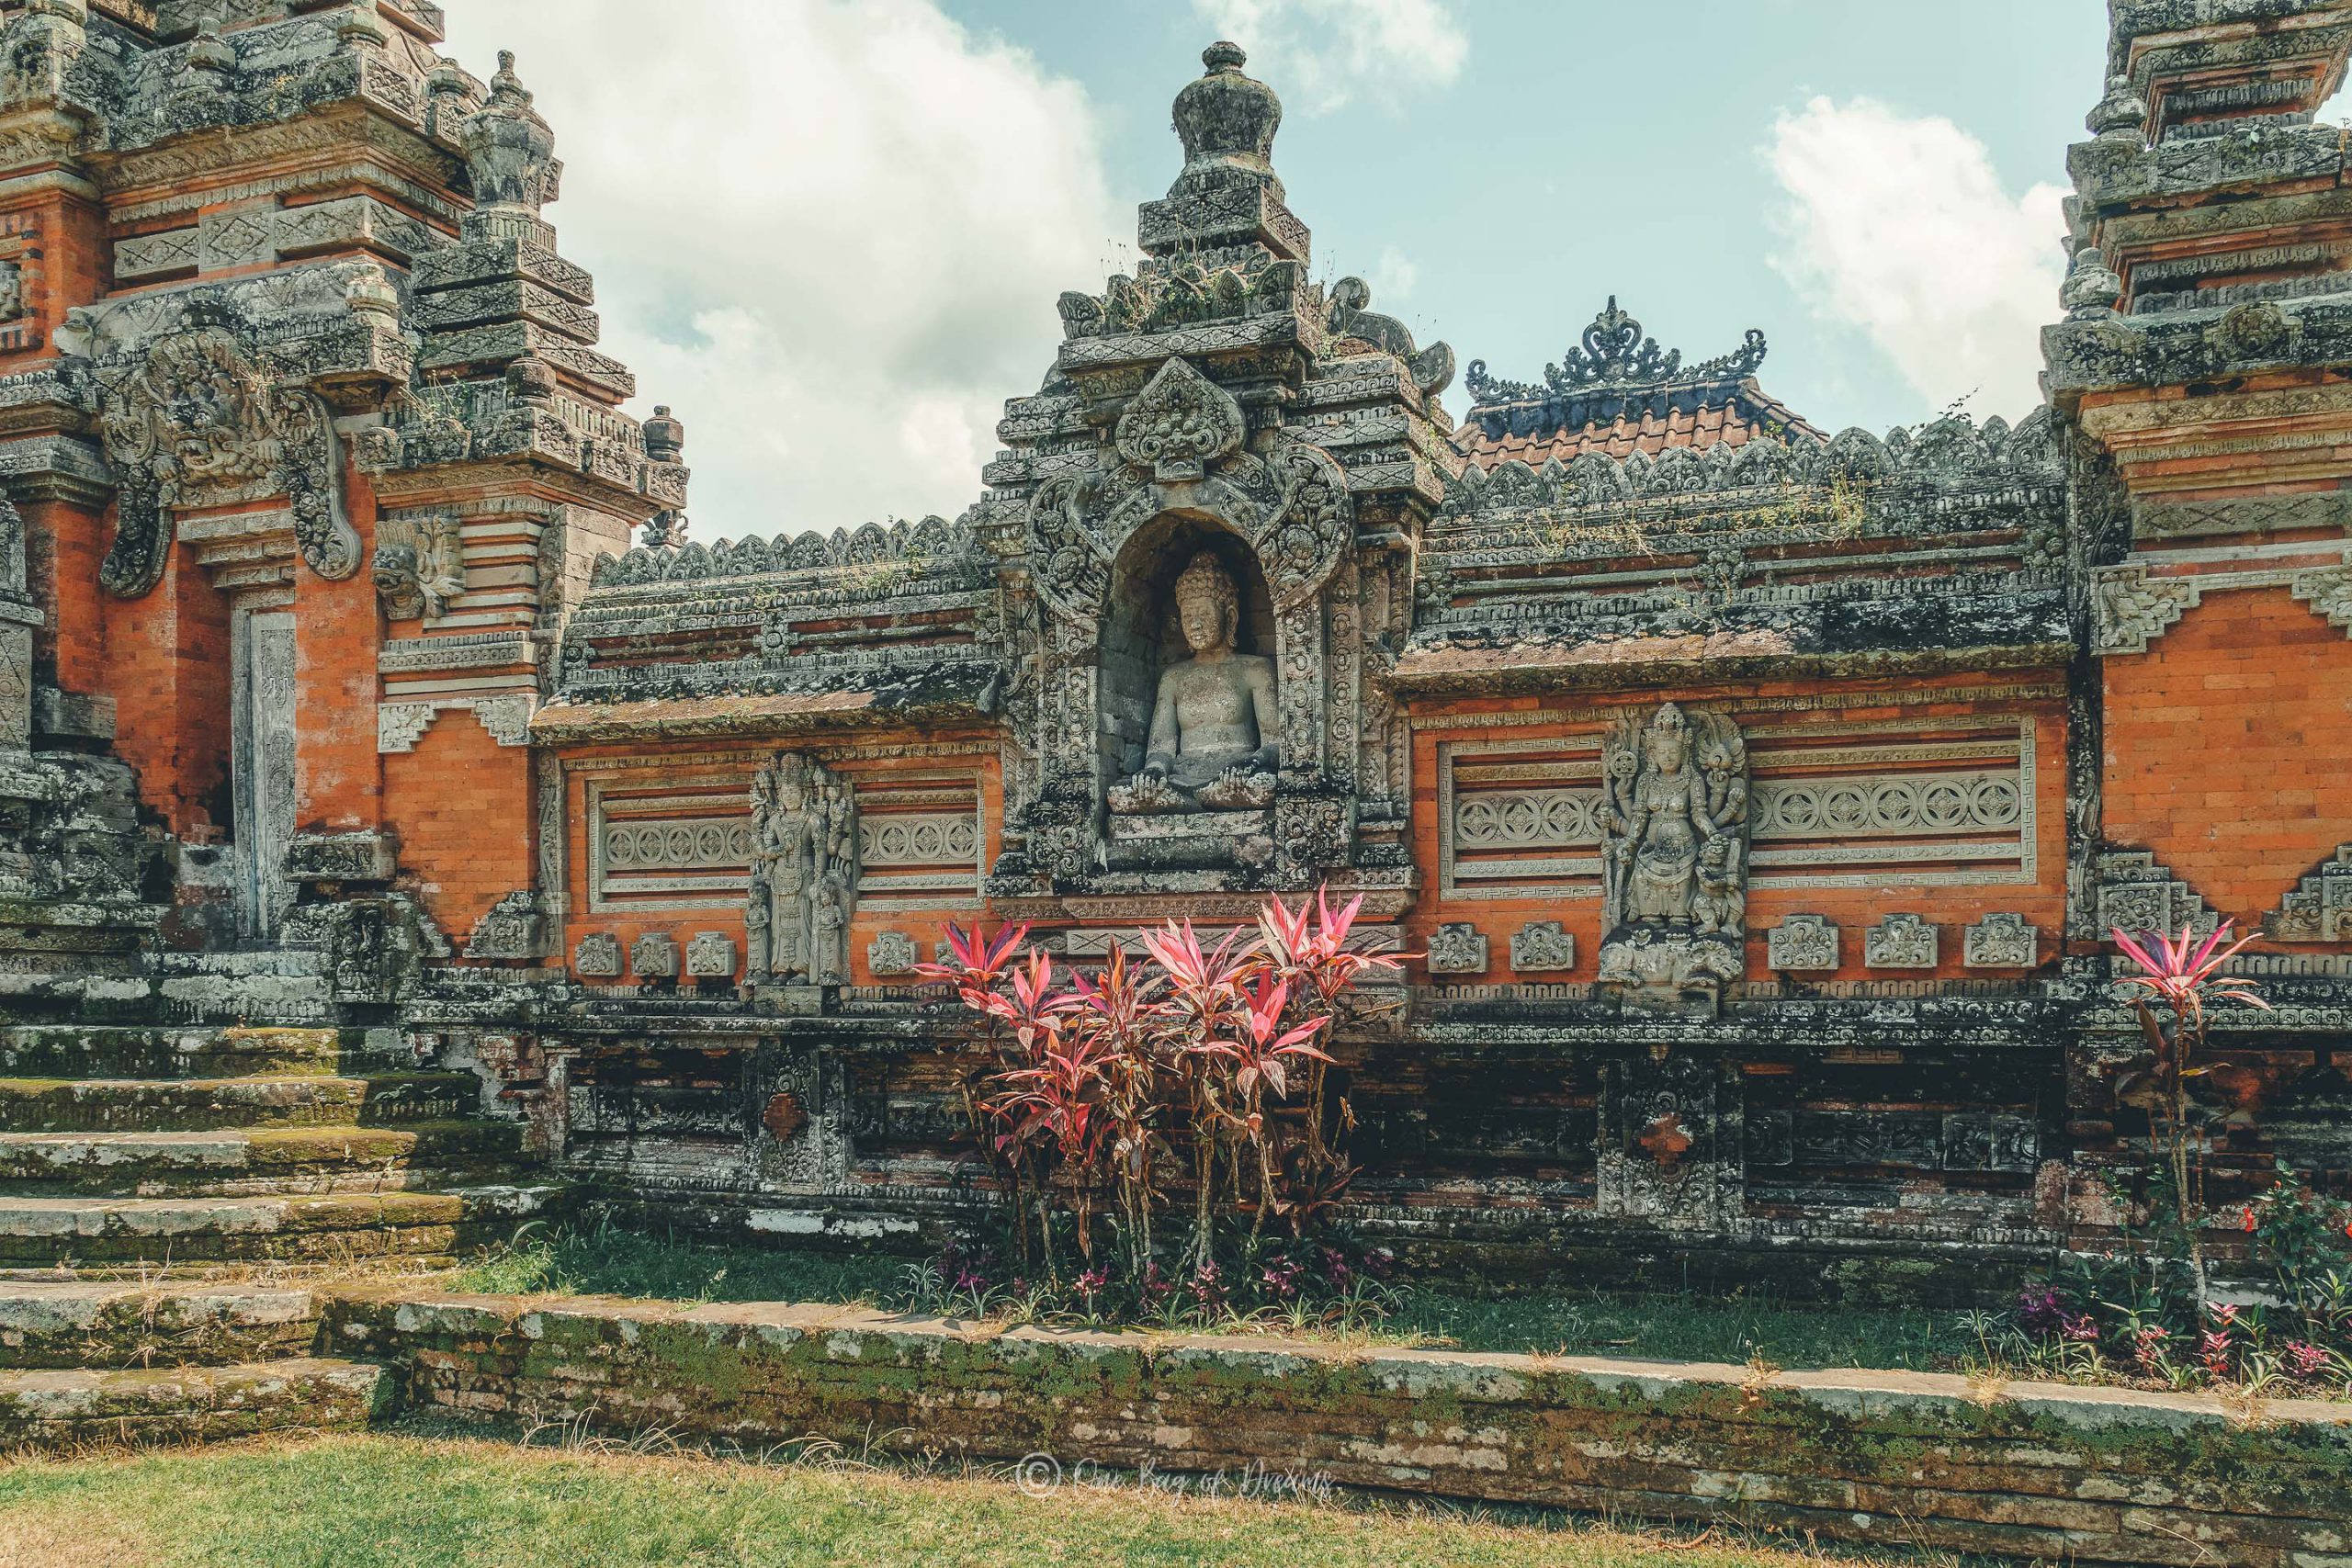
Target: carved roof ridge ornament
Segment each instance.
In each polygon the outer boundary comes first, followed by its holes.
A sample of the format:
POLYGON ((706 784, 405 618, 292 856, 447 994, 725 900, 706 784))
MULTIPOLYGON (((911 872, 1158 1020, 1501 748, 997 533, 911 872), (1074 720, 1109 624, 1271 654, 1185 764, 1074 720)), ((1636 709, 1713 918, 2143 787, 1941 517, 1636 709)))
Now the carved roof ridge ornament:
POLYGON ((119 484, 115 537, 99 569, 100 585, 120 598, 141 598, 161 580, 174 535, 171 509, 184 504, 220 504, 281 492, 291 501, 297 543, 306 564, 330 581, 347 578, 360 566, 361 544, 344 510, 341 456, 328 410, 317 394, 301 385, 271 385, 228 328, 191 309, 186 326, 154 339, 137 354, 93 370, 101 439, 119 484))
POLYGON ((1606 387, 1645 389, 1732 384, 1755 375, 1769 350, 1761 329, 1748 328, 1740 348, 1683 370, 1681 351, 1667 349, 1648 335, 1639 321, 1620 308, 1613 294, 1559 364, 1546 366, 1544 387, 1489 377, 1484 359, 1472 361, 1464 378, 1476 408, 1526 401, 1606 387))
POLYGON ((1151 470, 1154 479, 1163 483, 1199 480, 1208 466, 1239 449, 1248 431, 1239 403, 1182 357, 1175 355, 1163 364, 1116 421, 1114 438, 1121 457, 1132 466, 1151 470))

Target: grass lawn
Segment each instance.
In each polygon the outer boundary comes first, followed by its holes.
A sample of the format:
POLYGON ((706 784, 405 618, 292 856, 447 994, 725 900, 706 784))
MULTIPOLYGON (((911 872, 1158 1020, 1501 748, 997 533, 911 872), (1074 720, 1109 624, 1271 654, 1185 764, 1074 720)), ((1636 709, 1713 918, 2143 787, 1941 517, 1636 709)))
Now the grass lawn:
POLYGON ((0 1467, 0 1568, 678 1568, 853 1563, 864 1568, 1051 1564, 1193 1564, 1386 1568, 1471 1564, 1512 1568, 1800 1568, 1800 1564, 1952 1562, 1949 1559, 1838 1554, 1758 1543, 1732 1531, 1638 1530, 1563 1517, 1326 1502, 1170 1496, 1128 1486, 1069 1485, 1035 1496, 994 1475, 900 1473, 844 1465, 533 1449, 424 1427, 128 1457, 30 1461, 0 1467))
MULTIPOLYGON (((1760 1300, 1669 1295, 1625 1297, 1559 1290, 1489 1299, 1418 1287, 1375 1337, 1476 1349, 1744 1363, 1756 1357, 1789 1369, 1852 1367, 1952 1371, 1980 1347, 1956 1311, 1782 1306, 1760 1300)), ((545 1292, 650 1296, 689 1301, 787 1300, 896 1305, 903 1296, 903 1260, 670 1242, 614 1227, 546 1235, 490 1257, 458 1275, 451 1288, 501 1293, 545 1292)))

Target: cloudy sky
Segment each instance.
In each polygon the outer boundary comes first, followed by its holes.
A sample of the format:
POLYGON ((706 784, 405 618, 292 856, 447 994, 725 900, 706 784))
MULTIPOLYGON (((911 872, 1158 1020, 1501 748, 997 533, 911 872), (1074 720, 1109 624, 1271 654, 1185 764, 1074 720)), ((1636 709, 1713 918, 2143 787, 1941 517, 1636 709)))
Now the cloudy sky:
POLYGON ((1234 38, 1287 106, 1274 161, 1314 238, 1317 276, 1367 277, 1375 305, 1514 379, 1541 374, 1612 293, 1662 341, 1703 359, 1761 326, 1772 345, 1764 385, 1825 428, 1917 422, 1954 402, 2014 418, 2034 406, 2035 328, 2055 313, 2064 151, 2100 90, 2105 7, 2096 0, 1703 0, 1658 8, 1610 0, 448 0, 450 51, 484 77, 504 46, 556 130, 566 193, 551 212, 567 254, 596 274, 606 345, 639 372, 640 412, 663 400, 685 421, 699 540, 958 511, 976 497, 1003 399, 1035 389, 1060 336, 1054 299, 1133 265, 1134 205, 1162 193, 1181 162, 1167 107, 1212 39, 1234 38))

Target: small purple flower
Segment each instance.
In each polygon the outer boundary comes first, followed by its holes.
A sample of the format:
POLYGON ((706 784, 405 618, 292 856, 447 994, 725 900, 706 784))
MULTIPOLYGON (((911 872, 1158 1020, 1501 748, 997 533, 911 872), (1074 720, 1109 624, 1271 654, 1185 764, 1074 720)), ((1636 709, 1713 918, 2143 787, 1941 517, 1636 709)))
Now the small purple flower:
POLYGON ((2101 1337, 2098 1325, 2091 1314, 2086 1313, 2068 1316, 2062 1321, 2061 1337, 2069 1341, 2086 1343, 2097 1343, 2101 1337))

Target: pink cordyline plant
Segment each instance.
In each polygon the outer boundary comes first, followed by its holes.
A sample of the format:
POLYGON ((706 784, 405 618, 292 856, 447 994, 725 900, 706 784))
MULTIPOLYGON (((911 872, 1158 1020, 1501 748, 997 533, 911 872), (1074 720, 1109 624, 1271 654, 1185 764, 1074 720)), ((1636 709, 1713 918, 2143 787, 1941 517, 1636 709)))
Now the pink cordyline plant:
POLYGON ((983 1018, 993 1062, 966 1091, 974 1128, 1009 1189, 1025 1251, 1031 1201, 1046 1264, 1053 1271, 1049 1210, 1057 1193, 1075 1215, 1080 1251, 1091 1263, 1096 1192, 1115 1193, 1117 1225, 1138 1279, 1152 1268, 1151 1213, 1165 1201, 1159 1156, 1172 1152, 1170 1132, 1180 1121, 1190 1143, 1196 1202, 1193 1266, 1208 1265, 1216 1197, 1224 1190, 1252 1210, 1252 1231, 1281 1215, 1300 1234, 1311 1214, 1342 1190, 1352 1171, 1326 1144, 1326 1040, 1352 1006, 1351 990, 1369 970, 1398 968, 1397 957, 1353 953, 1346 945, 1361 900, 1333 909, 1322 891, 1296 909, 1270 898, 1252 935, 1234 931, 1208 948, 1187 921, 1144 935, 1145 962, 1132 964, 1118 947, 1098 972, 1076 972, 1057 989, 1051 958, 1022 947, 1028 928, 1011 925, 989 938, 949 928, 949 963, 917 965, 919 976, 954 985, 964 1006, 983 1018))
POLYGON ((2222 973, 2225 964, 2255 939, 2251 935, 2229 942, 2232 922, 2226 920, 2200 939, 2192 926, 2185 926, 2177 938, 2152 932, 2138 942, 2118 928, 2110 937, 2140 971, 2121 976, 2121 983, 2134 988, 2133 1005, 2152 1055, 2156 1093, 2152 1116, 2152 1140, 2169 1166, 2178 1225, 2185 1240, 2198 1301, 2206 1299, 2206 1274, 2199 1238, 2199 1168, 2192 1159, 2198 1138, 2190 1120, 2188 1081, 2210 1072, 2210 1065, 2198 1060, 2206 1049, 2209 1006, 2219 1001, 2269 1010, 2248 980, 2222 973))

